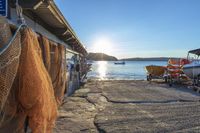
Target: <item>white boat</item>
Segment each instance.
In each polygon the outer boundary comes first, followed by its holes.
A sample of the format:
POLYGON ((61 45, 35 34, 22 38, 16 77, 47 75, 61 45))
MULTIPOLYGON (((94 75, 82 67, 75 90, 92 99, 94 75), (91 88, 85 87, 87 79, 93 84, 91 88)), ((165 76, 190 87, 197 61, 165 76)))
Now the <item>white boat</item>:
POLYGON ((192 62, 189 64, 184 65, 183 70, 183 71, 189 78, 194 79, 198 79, 199 81, 200 77, 200 60, 198 59, 200 55, 200 49, 194 49, 196 50, 192 50, 188 52, 188 60, 190 59, 191 61, 192 62), (191 54, 192 55, 195 57, 191 60, 190 58, 191 54))
POLYGON ((200 62, 198 61, 194 61, 190 64, 188 64, 183 67, 183 70, 186 75, 190 78, 192 79, 196 78, 200 78, 200 62))

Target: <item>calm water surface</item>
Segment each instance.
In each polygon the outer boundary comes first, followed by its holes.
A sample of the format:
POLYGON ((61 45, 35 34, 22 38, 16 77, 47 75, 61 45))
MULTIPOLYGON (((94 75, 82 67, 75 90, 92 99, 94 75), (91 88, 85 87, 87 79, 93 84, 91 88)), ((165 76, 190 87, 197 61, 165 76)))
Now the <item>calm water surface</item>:
POLYGON ((110 80, 134 80, 132 79, 137 80, 146 79, 146 75, 145 66, 150 65, 166 65, 167 63, 167 61, 126 61, 126 64, 124 65, 115 65, 113 61, 96 61, 92 63, 92 71, 88 73, 88 78, 91 79, 91 78, 94 79, 110 80))

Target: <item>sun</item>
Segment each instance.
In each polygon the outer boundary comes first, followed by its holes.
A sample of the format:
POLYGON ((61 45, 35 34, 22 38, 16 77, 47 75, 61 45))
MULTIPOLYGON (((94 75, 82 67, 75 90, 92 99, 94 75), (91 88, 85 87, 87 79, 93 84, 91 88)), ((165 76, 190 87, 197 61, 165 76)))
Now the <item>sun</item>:
POLYGON ((112 53, 112 42, 107 38, 100 38, 96 40, 95 40, 92 51, 97 53, 101 53, 110 54, 112 53))

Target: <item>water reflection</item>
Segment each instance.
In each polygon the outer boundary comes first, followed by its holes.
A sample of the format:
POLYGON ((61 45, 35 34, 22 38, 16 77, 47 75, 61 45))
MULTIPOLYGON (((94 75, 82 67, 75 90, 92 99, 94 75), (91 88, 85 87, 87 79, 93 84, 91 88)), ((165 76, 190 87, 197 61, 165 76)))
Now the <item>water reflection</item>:
POLYGON ((100 79, 104 79, 106 75, 107 67, 107 61, 98 61, 98 71, 100 79))

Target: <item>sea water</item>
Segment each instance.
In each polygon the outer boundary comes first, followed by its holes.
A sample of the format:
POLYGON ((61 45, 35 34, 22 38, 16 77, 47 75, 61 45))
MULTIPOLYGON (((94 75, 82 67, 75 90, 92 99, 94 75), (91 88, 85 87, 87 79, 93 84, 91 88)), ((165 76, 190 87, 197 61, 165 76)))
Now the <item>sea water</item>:
POLYGON ((125 64, 117 64, 117 65, 112 61, 93 61, 92 64, 91 70, 88 74, 88 78, 91 79, 111 80, 142 80, 146 79, 146 73, 145 66, 150 65, 159 65, 163 66, 167 65, 167 61, 125 61, 125 64))

